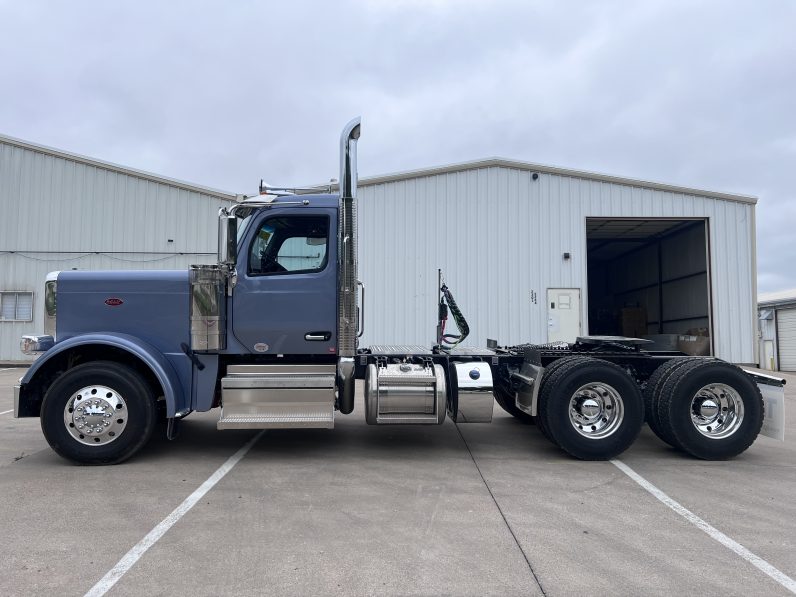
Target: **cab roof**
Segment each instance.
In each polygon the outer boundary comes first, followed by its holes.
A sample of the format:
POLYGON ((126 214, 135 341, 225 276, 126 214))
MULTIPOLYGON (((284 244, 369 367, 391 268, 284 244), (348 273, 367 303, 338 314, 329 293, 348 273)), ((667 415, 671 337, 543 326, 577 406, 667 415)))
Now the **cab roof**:
POLYGON ((255 195, 243 201, 241 205, 246 205, 247 203, 255 203, 259 204, 263 201, 270 200, 270 205, 274 207, 284 206, 287 207, 292 207, 299 203, 307 202, 306 207, 338 208, 339 202, 339 195, 323 193, 321 194, 302 194, 280 195, 276 196, 272 195, 255 195))

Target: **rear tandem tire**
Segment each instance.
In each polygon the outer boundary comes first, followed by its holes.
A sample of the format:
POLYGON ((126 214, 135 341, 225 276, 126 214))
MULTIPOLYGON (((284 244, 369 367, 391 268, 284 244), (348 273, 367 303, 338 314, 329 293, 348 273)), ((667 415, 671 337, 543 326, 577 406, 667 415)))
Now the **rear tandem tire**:
POLYGON ((570 356, 558 359, 545 368, 543 372, 538 394, 537 411, 537 415, 535 419, 536 424, 545 438, 555 445, 558 445, 557 441, 551 435, 548 429, 544 418, 541 414, 541 396, 546 386, 550 383, 556 371, 562 367, 575 363, 582 362, 586 363, 591 362, 592 358, 581 356, 570 356))
POLYGON ((735 457, 750 447, 760 433, 764 417, 764 403, 759 389, 754 381, 738 367, 723 361, 708 359, 689 359, 687 363, 673 371, 661 388, 657 406, 657 419, 663 433, 672 439, 673 445, 695 457, 707 460, 722 460, 735 457))
POLYGON ((48 389, 44 398, 40 415, 42 430, 51 448, 61 456, 79 464, 95 465, 114 464, 124 461, 140 450, 150 438, 155 427, 157 412, 154 393, 135 371, 124 365, 109 361, 94 361, 77 366, 62 374, 48 389))
MULTIPOLYGON (((538 416, 534 417, 521 410, 516 406, 514 397, 508 388, 506 383, 501 383, 497 379, 494 388, 495 400, 502 409, 524 423, 537 425, 544 436, 550 441, 555 443, 547 432, 538 416)), ((577 358, 587 358, 574 356, 574 357, 562 358, 555 361, 542 370, 542 375, 539 392, 540 392, 546 380, 563 364, 577 358)))
POLYGON ((496 402, 503 410, 521 422, 528 424, 533 424, 534 418, 527 413, 521 410, 516 406, 514 398, 511 392, 497 378, 493 389, 496 402))
POLYGON ((645 407, 646 422, 655 435, 670 446, 676 447, 673 439, 663 432, 657 417, 657 409, 662 389, 665 383, 672 374, 676 370, 689 362, 688 358, 684 357, 670 360, 659 366, 653 373, 648 380, 643 392, 645 407))
POLYGON ((568 357, 563 359, 542 386, 539 398, 539 418, 551 439, 565 451, 576 458, 584 460, 607 460, 620 454, 632 444, 638 435, 644 420, 644 402, 637 384, 624 369, 615 364, 590 357, 568 357))

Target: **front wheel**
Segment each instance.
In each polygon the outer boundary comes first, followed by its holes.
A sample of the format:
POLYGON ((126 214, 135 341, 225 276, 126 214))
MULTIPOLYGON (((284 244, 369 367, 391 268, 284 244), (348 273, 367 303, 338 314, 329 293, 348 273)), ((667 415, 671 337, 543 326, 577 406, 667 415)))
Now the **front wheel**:
POLYGON ((107 361, 97 361, 74 367, 59 377, 47 391, 41 409, 41 424, 44 435, 52 449, 63 457, 81 464, 97 465, 119 463, 129 458, 144 446, 152 434, 156 419, 156 406, 153 392, 134 370, 118 363, 107 361))
POLYGON ((538 411, 551 440, 571 455, 581 460, 606 460, 616 456, 628 448, 637 437, 644 421, 644 403, 640 390, 634 380, 618 365, 592 358, 578 357, 566 357, 543 385, 539 396, 538 411))

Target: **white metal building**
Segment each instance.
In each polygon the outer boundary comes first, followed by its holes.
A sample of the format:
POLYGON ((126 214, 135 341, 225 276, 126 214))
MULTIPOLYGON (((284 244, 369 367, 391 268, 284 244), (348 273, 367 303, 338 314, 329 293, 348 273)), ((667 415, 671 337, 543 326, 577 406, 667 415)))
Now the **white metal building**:
MULTIPOLYGON (((711 353, 734 362, 756 363, 755 198, 707 191, 499 159, 488 160, 361 179, 359 196, 360 276, 366 286, 364 346, 377 343, 432 344, 436 326, 437 268, 441 268, 472 329, 468 345, 484 346, 488 337, 505 344, 570 340, 581 334, 650 335, 663 345, 687 331, 707 337, 711 353)), ((43 331, 41 290, 47 272, 66 269, 186 268, 192 263, 213 262, 216 248, 216 209, 235 195, 0 136, 0 301, 0 362, 26 359, 17 349, 20 335, 43 331)))
POLYGON ((361 277, 366 286, 366 329, 362 343, 432 343, 436 332, 437 268, 441 269, 472 330, 467 345, 484 346, 488 337, 505 344, 567 340, 586 333, 648 335, 663 343, 689 332, 707 336, 712 353, 731 362, 757 363, 755 205, 754 197, 707 191, 494 158, 431 169, 360 179, 359 214, 361 277))
POLYGON ((0 136, 0 334, 0 362, 31 360, 19 351, 19 339, 25 333, 43 333, 43 288, 46 274, 51 271, 71 269, 160 269, 187 268, 190 263, 215 262, 217 226, 214 215, 218 207, 235 198, 234 194, 225 193, 14 139, 0 136))
POLYGON ((760 367, 777 371, 796 372, 796 289, 760 295, 758 303, 758 312, 760 331, 760 367))

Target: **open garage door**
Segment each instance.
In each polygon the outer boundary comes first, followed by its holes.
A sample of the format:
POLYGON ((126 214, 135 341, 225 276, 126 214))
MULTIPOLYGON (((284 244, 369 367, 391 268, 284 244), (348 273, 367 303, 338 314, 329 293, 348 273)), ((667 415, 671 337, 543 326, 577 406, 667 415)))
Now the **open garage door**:
POLYGON ((587 218, 588 315, 590 335, 619 335, 648 338, 655 341, 654 350, 682 350, 691 354, 711 354, 711 328, 707 221, 703 219, 657 219, 587 218))

